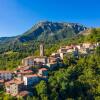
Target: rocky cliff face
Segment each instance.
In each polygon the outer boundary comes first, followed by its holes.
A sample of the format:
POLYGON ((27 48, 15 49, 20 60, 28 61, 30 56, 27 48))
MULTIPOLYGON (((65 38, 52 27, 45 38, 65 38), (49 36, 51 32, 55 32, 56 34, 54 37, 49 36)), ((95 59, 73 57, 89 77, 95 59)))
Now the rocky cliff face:
POLYGON ((36 24, 30 29, 19 37, 18 38, 20 41, 25 42, 30 40, 34 40, 32 39, 37 40, 35 39, 39 40, 43 40, 47 39, 52 38, 59 40, 59 39, 68 38, 77 34, 82 31, 86 30, 87 28, 85 26, 75 23, 61 23, 55 22, 43 21, 45 22, 40 22, 37 24, 36 24))

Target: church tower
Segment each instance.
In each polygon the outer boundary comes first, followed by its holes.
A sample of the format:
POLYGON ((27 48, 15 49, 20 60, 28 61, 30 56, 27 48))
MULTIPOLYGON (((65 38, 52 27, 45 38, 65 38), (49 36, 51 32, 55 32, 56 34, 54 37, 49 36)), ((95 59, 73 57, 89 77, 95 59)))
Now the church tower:
POLYGON ((44 55, 44 44, 45 43, 41 42, 40 47, 40 56, 43 57, 44 55))

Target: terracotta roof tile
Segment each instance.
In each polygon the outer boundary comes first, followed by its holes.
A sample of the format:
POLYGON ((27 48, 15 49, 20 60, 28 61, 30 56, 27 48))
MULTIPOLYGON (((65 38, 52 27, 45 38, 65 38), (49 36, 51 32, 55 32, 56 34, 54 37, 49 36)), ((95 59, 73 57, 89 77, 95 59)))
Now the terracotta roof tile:
POLYGON ((15 73, 13 71, 1 70, 0 69, 0 73, 15 73))
POLYGON ((33 71, 31 70, 24 70, 26 71, 18 72, 18 74, 26 74, 33 73, 33 71))
POLYGON ((17 95, 20 96, 24 97, 28 95, 30 93, 27 91, 22 91, 17 95))
POLYGON ((4 83, 4 80, 2 79, 0 79, 0 83, 4 83))
POLYGON ((38 69, 44 71, 49 70, 45 68, 40 68, 42 69, 38 69))
POLYGON ((15 84, 22 84, 24 82, 22 81, 17 79, 13 79, 13 80, 6 82, 5 85, 10 86, 8 85, 15 84))
POLYGON ((37 74, 34 74, 30 75, 26 75, 23 77, 38 77, 38 75, 37 74))

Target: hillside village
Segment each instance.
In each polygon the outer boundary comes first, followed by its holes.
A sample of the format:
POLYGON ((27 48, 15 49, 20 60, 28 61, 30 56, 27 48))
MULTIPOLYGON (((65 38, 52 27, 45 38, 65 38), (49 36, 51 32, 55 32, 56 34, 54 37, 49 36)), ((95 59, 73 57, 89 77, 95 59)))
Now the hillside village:
POLYGON ((48 71, 52 71, 56 68, 64 65, 63 61, 65 56, 70 56, 70 54, 71 54, 78 59, 80 54, 81 55, 84 56, 90 53, 93 53, 93 51, 98 45, 99 47, 99 43, 94 44, 88 43, 83 43, 79 45, 77 45, 63 46, 58 49, 57 52, 52 53, 49 57, 45 56, 44 48, 44 44, 42 42, 40 45, 40 56, 30 56, 26 58, 22 59, 21 65, 19 65, 17 69, 13 71, 3 70, 0 71, 0 86, 1 88, 5 88, 5 92, 8 94, 11 94, 12 96, 21 97, 26 97, 30 95, 31 97, 33 94, 33 86, 34 86, 40 82, 42 80, 48 81, 48 71))

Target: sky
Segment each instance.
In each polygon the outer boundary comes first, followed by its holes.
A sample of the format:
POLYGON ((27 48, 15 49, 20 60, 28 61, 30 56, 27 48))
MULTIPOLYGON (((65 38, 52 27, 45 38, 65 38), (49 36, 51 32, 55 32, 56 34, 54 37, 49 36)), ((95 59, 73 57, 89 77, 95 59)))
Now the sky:
POLYGON ((0 37, 4 37, 15 36, 23 33, 32 27, 32 26, 40 21, 47 21, 62 22, 73 22, 82 24, 88 27, 100 27, 100 0, 0 0, 0 37))

